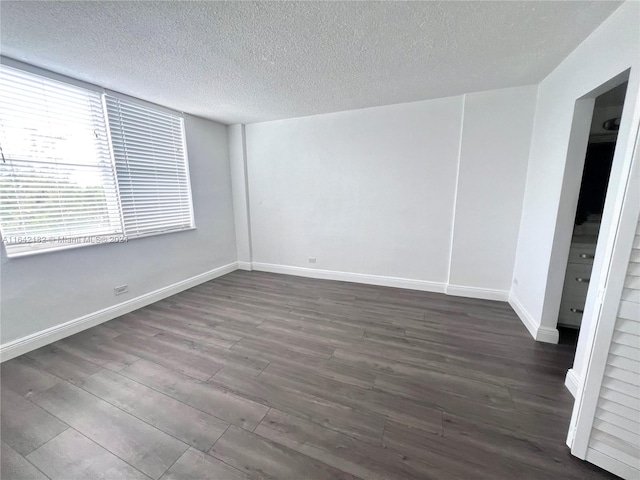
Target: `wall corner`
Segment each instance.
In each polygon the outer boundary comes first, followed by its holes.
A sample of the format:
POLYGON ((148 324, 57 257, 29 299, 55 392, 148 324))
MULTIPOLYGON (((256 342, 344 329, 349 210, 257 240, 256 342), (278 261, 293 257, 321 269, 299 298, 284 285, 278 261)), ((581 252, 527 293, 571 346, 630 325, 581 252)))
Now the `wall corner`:
POLYGON ((237 259, 241 269, 250 270, 252 257, 251 246, 251 237, 247 161, 245 124, 235 124, 228 127, 229 158, 231 175, 234 217, 235 224, 237 259))

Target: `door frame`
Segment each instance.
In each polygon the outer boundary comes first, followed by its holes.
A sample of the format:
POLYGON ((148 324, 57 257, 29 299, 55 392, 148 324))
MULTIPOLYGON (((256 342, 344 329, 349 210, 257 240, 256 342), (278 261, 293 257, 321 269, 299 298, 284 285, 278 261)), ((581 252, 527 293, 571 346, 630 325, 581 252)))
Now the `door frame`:
MULTIPOLYGON (((596 97, 628 81, 623 111, 623 115, 615 150, 601 227, 599 232, 592 274, 603 273, 607 261, 602 255, 608 249, 603 240, 611 230, 606 213, 611 210, 606 207, 619 192, 614 186, 616 181, 626 181, 629 171, 628 166, 616 167, 630 158, 625 156, 621 143, 624 139, 623 130, 631 112, 632 93, 631 70, 626 69, 577 99, 575 102, 560 196, 548 273, 542 308, 541 324, 557 332, 557 324, 570 249, 588 141, 595 101, 596 97)), ((595 316, 593 297, 594 299, 596 287, 592 281, 589 285, 583 318, 595 316)))

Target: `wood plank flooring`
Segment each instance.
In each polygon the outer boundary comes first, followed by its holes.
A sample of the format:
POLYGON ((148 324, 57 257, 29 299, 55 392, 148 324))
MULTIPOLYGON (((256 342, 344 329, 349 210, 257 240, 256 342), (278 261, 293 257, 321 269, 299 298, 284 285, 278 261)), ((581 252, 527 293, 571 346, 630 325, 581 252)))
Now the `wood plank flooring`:
POLYGON ((571 456, 564 443, 573 402, 562 381, 573 360, 574 346, 535 343, 507 304, 420 292, 239 270, 1 365, 1 479, 132 479, 303 480, 356 479, 367 480, 418 479, 591 479, 614 478, 605 472, 571 456))

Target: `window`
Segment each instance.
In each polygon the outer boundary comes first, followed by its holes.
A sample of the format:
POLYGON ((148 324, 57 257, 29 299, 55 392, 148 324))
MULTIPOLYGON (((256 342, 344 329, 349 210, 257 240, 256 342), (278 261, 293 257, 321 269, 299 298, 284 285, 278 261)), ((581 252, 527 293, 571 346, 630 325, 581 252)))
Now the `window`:
POLYGON ((8 256, 19 256, 39 251, 66 248, 73 246, 126 240, 132 238, 193 228, 194 224, 185 145, 183 119, 178 116, 99 92, 71 85, 3 65, 0 69, 0 226, 8 256))

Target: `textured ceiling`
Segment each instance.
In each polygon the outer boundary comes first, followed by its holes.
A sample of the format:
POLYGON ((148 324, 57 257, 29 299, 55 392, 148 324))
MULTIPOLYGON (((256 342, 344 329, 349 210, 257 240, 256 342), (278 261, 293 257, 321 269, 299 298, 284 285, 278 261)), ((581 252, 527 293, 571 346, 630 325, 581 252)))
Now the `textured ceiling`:
POLYGON ((546 75, 619 6, 619 2, 258 2, 189 2, 171 1, 137 2, 84 1, 62 2, 0 1, 0 49, 4 55, 176 109, 226 123, 246 123, 435 98, 469 92, 537 83, 546 75))

